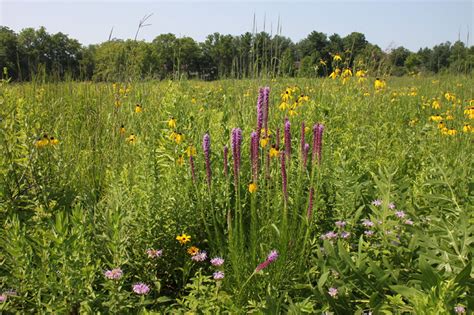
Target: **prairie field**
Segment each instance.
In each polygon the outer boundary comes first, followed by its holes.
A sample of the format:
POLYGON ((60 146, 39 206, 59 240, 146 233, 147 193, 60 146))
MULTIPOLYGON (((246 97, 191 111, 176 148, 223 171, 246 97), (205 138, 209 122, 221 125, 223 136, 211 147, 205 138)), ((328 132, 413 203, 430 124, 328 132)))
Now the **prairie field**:
POLYGON ((474 309, 473 289, 474 197, 473 165, 474 117, 474 80, 472 76, 448 75, 377 78, 352 74, 346 78, 288 78, 249 80, 192 81, 73 82, 49 83, 38 80, 20 84, 2 80, 0 90, 0 215, 2 226, 0 233, 0 312, 7 314, 159 314, 163 313, 182 314, 452 314, 474 309))

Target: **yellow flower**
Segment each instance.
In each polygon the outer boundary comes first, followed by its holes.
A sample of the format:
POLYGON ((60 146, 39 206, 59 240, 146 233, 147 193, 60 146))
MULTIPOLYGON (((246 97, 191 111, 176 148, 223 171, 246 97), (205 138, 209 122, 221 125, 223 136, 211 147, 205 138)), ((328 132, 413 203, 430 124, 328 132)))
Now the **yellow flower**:
POLYGON ((173 117, 171 117, 168 121, 167 123, 169 128, 174 129, 176 129, 176 119, 173 117))
POLYGON ((59 140, 52 136, 51 138, 50 136, 50 143, 51 145, 55 145, 59 144, 59 140))
POLYGON ((429 120, 432 121, 438 122, 442 120, 443 119, 442 116, 438 115, 432 115, 434 116, 430 116, 429 120))
POLYGON ((453 136, 457 134, 457 130, 453 129, 449 129, 447 132, 447 135, 452 135, 453 136))
POLYGON ((269 137, 261 137, 260 140, 260 146, 263 148, 265 148, 267 145, 269 141, 269 137))
POLYGON ((347 80, 348 82, 350 78, 351 77, 345 76, 343 77, 342 78, 342 83, 345 84, 346 84, 347 80))
POLYGON ((135 112, 137 113, 141 113, 142 111, 142 106, 140 104, 136 104, 135 108, 135 112))
POLYGON ((295 116, 299 114, 293 109, 290 109, 288 113, 289 113, 290 116, 295 116))
POLYGON ((376 90, 380 90, 385 88, 386 87, 386 83, 385 81, 378 78, 377 77, 374 83, 374 87, 376 90))
POLYGON ((319 63, 324 66, 328 65, 327 64, 326 61, 325 61, 322 59, 320 59, 319 63))
POLYGON ((116 98, 115 101, 115 103, 114 103, 116 107, 119 107, 121 104, 121 102, 119 98, 116 98))
POLYGON ((126 141, 131 144, 132 144, 136 143, 136 139, 137 140, 135 135, 133 133, 128 137, 127 137, 126 141))
POLYGON ((438 124, 438 128, 440 129, 444 129, 446 126, 444 122, 445 121, 440 121, 438 124))
POLYGON ((463 127, 463 132, 467 133, 472 132, 474 132, 474 128, 473 128, 467 123, 465 123, 463 127))
POLYGON ((192 104, 196 104, 196 102, 197 102, 195 98, 193 97, 191 100, 192 104))
POLYGON ((370 94, 369 92, 364 92, 364 94, 363 95, 367 97, 371 95, 370 94))
POLYGON ((177 240, 178 240, 181 245, 188 243, 191 240, 191 236, 188 235, 184 233, 182 234, 177 236, 176 239, 177 240))
POLYGON ((195 156, 196 156, 197 152, 195 147, 192 145, 188 147, 186 151, 188 157, 195 156))
POLYGON ((418 120, 418 119, 415 118, 415 119, 410 120, 409 125, 413 127, 414 126, 417 124, 418 120))
POLYGON ((192 246, 187 249, 187 253, 192 256, 196 255, 199 251, 199 247, 198 249, 196 246, 192 246))
POLYGON ((432 108, 435 109, 440 109, 441 107, 441 105, 439 101, 438 100, 434 100, 432 103, 432 108))
POLYGON ((305 133, 307 133, 311 131, 311 128, 307 126, 306 126, 304 130, 305 133))
POLYGON ((288 106, 289 105, 285 102, 283 102, 279 105, 279 109, 282 111, 286 110, 288 106))
POLYGON ((126 130, 123 124, 122 124, 119 130, 119 133, 122 135, 124 135, 126 131, 126 130))
POLYGON ((343 75, 345 77, 351 77, 353 74, 350 68, 346 68, 345 70, 344 68, 343 75))
POLYGON ((361 78, 366 76, 366 71, 362 70, 358 70, 357 72, 356 70, 356 77, 361 78))
POLYGON ((448 101, 454 101, 452 102, 456 101, 456 97, 453 93, 447 92, 444 95, 445 99, 448 101))
POLYGON ((470 119, 474 119, 474 106, 470 106, 468 107, 464 110, 464 114, 470 119))
POLYGON ((180 133, 176 133, 175 137, 175 141, 177 144, 181 144, 184 139, 184 135, 183 135, 180 133))
POLYGON ((338 75, 337 71, 334 71, 328 76, 332 79, 336 79, 336 78, 338 75))
POLYGON ((339 54, 335 54, 333 58, 333 61, 341 61, 342 59, 340 55, 339 54))
POLYGON ((250 193, 253 193, 257 191, 257 186, 256 184, 252 182, 251 184, 250 182, 248 189, 250 193))
POLYGON ((278 157, 279 155, 279 151, 274 145, 270 148, 269 155, 271 158, 278 157))
POLYGON ((44 134, 42 138, 38 139, 35 143, 35 146, 39 148, 41 148, 47 146, 49 143, 49 139, 47 134, 44 134))

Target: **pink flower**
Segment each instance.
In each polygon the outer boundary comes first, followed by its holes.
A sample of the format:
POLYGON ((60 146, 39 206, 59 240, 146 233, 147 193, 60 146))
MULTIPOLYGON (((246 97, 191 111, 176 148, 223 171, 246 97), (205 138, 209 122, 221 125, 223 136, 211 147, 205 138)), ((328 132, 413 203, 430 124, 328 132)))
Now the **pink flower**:
POLYGON ((192 260, 197 262, 201 262, 206 260, 207 259, 207 255, 206 251, 199 251, 199 252, 191 257, 192 260))
POLYGON ((214 280, 221 280, 223 279, 225 274, 223 273, 225 272, 219 271, 215 272, 214 271, 213 276, 214 280))
POLYGON ((149 258, 157 258, 162 256, 162 250, 149 249, 145 252, 147 253, 149 258))
POLYGON ((338 294, 338 289, 333 287, 331 287, 330 289, 329 287, 328 293, 331 297, 335 298, 338 294))
POLYGON ((147 295, 150 290, 149 286, 145 284, 140 282, 141 283, 137 283, 132 286, 134 293, 141 295, 147 295))
POLYGON ((267 257, 267 258, 264 262, 260 264, 256 267, 255 272, 258 272, 266 268, 273 262, 278 258, 278 253, 276 250, 272 250, 267 257))
POLYGON ((224 263, 224 259, 220 257, 215 257, 210 260, 210 263, 214 266, 218 267, 223 265, 224 263))
POLYGON ((2 303, 6 301, 7 299, 7 295, 5 294, 1 294, 0 297, 0 303, 2 303))
POLYGON ((123 271, 119 268, 113 268, 115 269, 105 271, 105 273, 104 274, 106 278, 112 280, 117 280, 121 278, 123 274, 123 271))

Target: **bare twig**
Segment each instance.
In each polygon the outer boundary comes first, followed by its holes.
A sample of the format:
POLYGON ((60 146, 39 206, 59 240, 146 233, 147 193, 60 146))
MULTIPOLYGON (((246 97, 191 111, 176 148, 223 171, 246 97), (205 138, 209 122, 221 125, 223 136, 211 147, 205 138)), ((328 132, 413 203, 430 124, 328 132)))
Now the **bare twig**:
POLYGON ((154 14, 153 13, 146 15, 140 20, 136 34, 134 39, 136 42, 138 34, 141 28, 152 25, 150 24, 145 24, 145 22, 154 14))

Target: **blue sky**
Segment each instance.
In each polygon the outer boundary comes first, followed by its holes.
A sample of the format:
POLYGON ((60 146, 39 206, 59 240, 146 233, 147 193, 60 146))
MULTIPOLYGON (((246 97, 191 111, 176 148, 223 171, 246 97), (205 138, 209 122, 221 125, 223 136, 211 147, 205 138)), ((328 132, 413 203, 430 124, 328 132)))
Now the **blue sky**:
POLYGON ((252 30, 253 15, 256 16, 258 31, 263 30, 264 18, 266 22, 266 30, 275 32, 279 16, 282 24, 282 34, 296 41, 306 37, 313 29, 329 34, 337 33, 344 36, 353 31, 363 32, 369 41, 385 49, 401 46, 414 50, 447 41, 455 42, 459 36, 466 43, 468 31, 470 35, 469 45, 473 45, 474 1, 426 0, 411 1, 407 0, 395 1, 380 0, 362 1, 289 1, 237 1, 233 0, 215 1, 183 0, 179 1, 127 1, 95 0, 58 1, 18 0, 14 1, 0 0, 0 24, 19 32, 23 28, 45 26, 50 33, 63 32, 85 44, 97 43, 107 40, 110 30, 114 28, 113 37, 125 39, 134 37, 139 20, 147 14, 154 13, 148 22, 152 25, 141 30, 138 38, 150 41, 157 35, 163 33, 173 33, 179 36, 189 36, 201 42, 208 34, 215 32, 237 35, 252 30))

